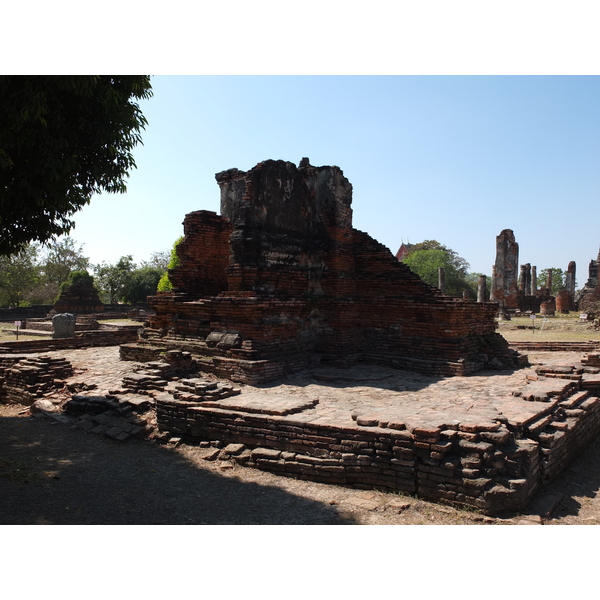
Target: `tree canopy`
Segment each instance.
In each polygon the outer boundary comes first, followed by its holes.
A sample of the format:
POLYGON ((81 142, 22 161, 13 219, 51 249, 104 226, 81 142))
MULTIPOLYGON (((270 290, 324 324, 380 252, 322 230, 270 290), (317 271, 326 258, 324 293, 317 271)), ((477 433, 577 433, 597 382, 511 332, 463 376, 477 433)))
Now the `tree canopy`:
POLYGON ((143 266, 131 272, 130 276, 123 290, 123 297, 124 302, 132 304, 146 302, 147 297, 156 293, 158 284, 164 272, 156 267, 148 266, 143 266))
MULTIPOLYGON (((177 254, 177 247, 183 240, 185 236, 180 236, 174 243, 170 253, 170 259, 167 265, 167 269, 173 269, 179 265, 179 258, 177 254)), ((168 276, 168 271, 164 272, 158 283, 157 291, 171 291, 173 288, 172 284, 168 276)))
POLYGON ((8 306, 17 308, 23 304, 24 296, 36 286, 39 280, 39 271, 36 265, 38 253, 37 247, 33 245, 28 245, 21 251, 10 256, 0 256, 0 306, 8 306))
POLYGON ((69 279, 70 274, 74 271, 86 271, 90 266, 90 260, 83 253, 83 246, 76 247, 76 242, 69 235, 62 238, 48 243, 44 246, 45 252, 41 265, 44 277, 48 283, 52 283, 59 285, 69 279))
POLYGON ((132 255, 121 256, 118 262, 114 265, 104 262, 94 267, 97 282, 102 292, 106 294, 109 303, 113 304, 118 302, 123 296, 124 292, 133 272, 136 268, 132 255))
POLYGON ((131 151, 141 140, 140 132, 148 124, 135 100, 148 98, 152 96, 150 76, 0 76, 0 255, 14 254, 33 241, 45 242, 59 235, 69 232, 73 225, 71 216, 89 202, 92 195, 99 192, 122 193, 126 191, 125 179, 135 164, 131 151))
POLYGON ((548 274, 551 269, 552 272, 552 284, 550 292, 551 295, 556 296, 558 292, 566 289, 566 273, 560 268, 546 268, 541 270, 537 277, 537 284, 538 288, 544 287, 546 286, 548 274))
POLYGON ((435 287, 439 286, 438 270, 441 266, 444 270, 445 282, 445 291, 448 295, 461 296, 464 290, 468 290, 472 294, 477 292, 468 278, 469 263, 454 251, 434 240, 427 240, 411 247, 403 262, 426 283, 435 287))

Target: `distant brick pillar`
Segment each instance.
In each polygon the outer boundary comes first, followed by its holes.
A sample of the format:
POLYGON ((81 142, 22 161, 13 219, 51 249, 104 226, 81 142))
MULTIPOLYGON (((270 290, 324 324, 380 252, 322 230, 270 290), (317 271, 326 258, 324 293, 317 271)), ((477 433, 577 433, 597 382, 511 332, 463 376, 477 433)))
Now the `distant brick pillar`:
POLYGON ((572 260, 568 265, 566 276, 566 289, 568 293, 569 297, 569 310, 575 310, 575 297, 576 275, 576 263, 572 260))
POLYGON ((480 275, 478 279, 478 283, 477 302, 486 302, 486 275, 480 275))
POLYGON ((444 268, 439 266, 438 271, 438 287, 442 293, 445 293, 445 275, 444 268))
POLYGON ((551 298, 541 303, 540 308, 540 314, 548 316, 555 316, 556 306, 555 298, 551 296, 551 298))
POLYGON ((531 282, 530 295, 535 296, 537 292, 537 267, 532 265, 531 270, 531 282))
POLYGON ((557 293, 556 298, 556 310, 561 313, 565 313, 568 314, 570 309, 569 310, 570 300, 570 295, 568 290, 562 290, 557 293))
POLYGON ((529 294, 531 287, 531 265, 528 263, 524 265, 521 265, 520 269, 519 290, 525 295, 529 294))
POLYGON ((501 309, 514 309, 519 308, 519 296, 517 284, 518 274, 518 244, 516 243, 513 231, 508 229, 502 231, 496 239, 496 258, 492 286, 493 293, 491 300, 499 303, 501 309))

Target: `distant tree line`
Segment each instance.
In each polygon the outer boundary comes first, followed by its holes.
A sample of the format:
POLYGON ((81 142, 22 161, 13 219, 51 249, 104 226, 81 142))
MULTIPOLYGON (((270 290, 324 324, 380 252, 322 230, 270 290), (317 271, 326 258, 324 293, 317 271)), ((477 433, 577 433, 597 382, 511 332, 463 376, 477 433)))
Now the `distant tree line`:
MULTIPOLYGON (((426 240, 420 243, 412 245, 402 261, 426 283, 435 287, 439 286, 439 267, 444 268, 445 284, 445 293, 451 296, 462 297, 464 290, 468 291, 470 297, 474 300, 477 296, 479 276, 484 274, 469 272, 470 265, 465 259, 461 257, 453 250, 435 240, 426 240)), ((538 289, 546 286, 548 272, 552 269, 552 280, 551 295, 556 295, 558 291, 566 289, 566 272, 559 268, 547 268, 540 271, 536 281, 538 289)), ((487 300, 489 296, 491 280, 488 274, 487 279, 487 300)))
POLYGON ((170 251, 161 251, 152 253, 149 260, 136 265, 131 255, 123 256, 114 264, 104 262, 92 266, 89 258, 84 255, 83 246, 78 246, 72 238, 66 236, 46 244, 34 243, 27 244, 19 252, 6 256, 0 256, 0 307, 20 307, 32 305, 51 305, 57 300, 62 289, 73 281, 72 273, 85 273, 93 277, 94 284, 103 302, 112 304, 119 303, 133 304, 145 302, 147 297, 156 293, 159 281, 166 275, 171 256, 170 251))

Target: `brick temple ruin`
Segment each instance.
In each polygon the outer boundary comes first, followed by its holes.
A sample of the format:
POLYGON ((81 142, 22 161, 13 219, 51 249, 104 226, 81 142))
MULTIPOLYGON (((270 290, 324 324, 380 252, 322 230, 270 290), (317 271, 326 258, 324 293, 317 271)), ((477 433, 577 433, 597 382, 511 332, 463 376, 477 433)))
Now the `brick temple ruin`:
POLYGON ((574 261, 569 262, 566 273, 566 289, 559 292, 556 297, 551 295, 552 281, 552 271, 549 270, 545 285, 537 288, 537 267, 527 263, 519 266, 519 247, 512 230, 506 228, 496 237, 496 259, 492 269, 490 300, 497 303, 500 318, 509 318, 509 314, 517 311, 524 312, 539 313, 543 315, 553 315, 557 312, 566 313, 578 309, 578 297, 575 293, 576 277, 576 265, 574 261))
MULTIPOLYGON (((75 391, 56 420, 117 441, 152 435, 173 445, 184 440, 209 451, 212 460, 223 460, 301 479, 414 494, 424 499, 473 507, 490 515, 523 508, 543 484, 556 476, 600 431, 600 353, 518 370, 524 361, 495 330, 496 303, 451 298, 423 282, 379 243, 351 226, 351 186, 338 167, 314 167, 304 158, 299 167, 284 161, 265 161, 246 173, 235 169, 216 174, 221 190, 221 215, 203 210, 186 215, 183 242, 178 246, 179 266, 168 273, 175 289, 149 299, 157 314, 149 317, 140 340, 121 345, 118 352, 85 349, 71 340, 53 340, 47 351, 78 347, 94 367, 80 374, 81 358, 73 354, 42 356, 32 342, 5 342, 0 359, 0 402, 32 403, 75 391), (256 385, 284 375, 290 375, 276 385, 256 385), (136 362, 126 366, 119 358, 136 362)), ((519 264, 511 236, 504 239, 512 265, 519 264)), ((503 288, 512 293, 516 277, 509 276, 503 288)))
MULTIPOLYGON (((157 426, 162 435, 223 447, 222 453, 245 465, 289 476, 330 483, 398 491, 428 499, 471 506, 490 514, 522 509, 542 483, 554 477, 600 431, 600 368, 591 355, 586 363, 522 371, 514 368, 526 363, 495 330, 498 303, 451 298, 424 282, 386 248, 352 225, 352 187, 338 167, 314 167, 304 158, 298 167, 285 161, 266 161, 247 172, 232 169, 215 175, 221 190, 221 214, 199 210, 184 217, 184 238, 177 249, 180 265, 168 273, 174 289, 148 299, 156 314, 150 317, 138 343, 120 346, 121 359, 146 363, 126 384, 136 386, 136 392, 154 394, 157 426), (160 373, 171 366, 163 360, 175 351, 187 357, 195 372, 170 380, 160 373), (207 381, 214 375, 249 385, 239 390, 208 388, 207 381), (277 386, 260 384, 289 374, 277 386), (485 368, 481 376, 455 378, 485 368)), ((505 261, 513 271, 493 283, 507 311, 519 306, 515 235, 504 234, 505 261)))
POLYGON ((199 359, 202 370, 236 381, 257 385, 318 363, 346 367, 362 362, 414 370, 442 376, 465 375, 491 365, 510 368, 518 365, 518 356, 495 330, 496 304, 453 299, 427 285, 378 241, 352 227, 352 186, 337 166, 314 167, 304 158, 298 167, 290 162, 267 160, 247 172, 231 169, 215 175, 221 190, 221 215, 202 210, 187 214, 184 223, 184 238, 177 248, 180 265, 168 272, 174 291, 159 293, 148 300, 156 314, 150 317, 137 353, 154 348, 186 350, 199 359))

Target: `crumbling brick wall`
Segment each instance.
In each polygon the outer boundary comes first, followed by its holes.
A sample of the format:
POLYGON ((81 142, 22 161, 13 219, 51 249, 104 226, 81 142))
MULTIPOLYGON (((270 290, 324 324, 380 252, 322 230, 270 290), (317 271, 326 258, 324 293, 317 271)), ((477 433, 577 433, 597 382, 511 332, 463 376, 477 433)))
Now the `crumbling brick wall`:
POLYGON ((579 310, 583 312, 587 312, 596 313, 600 311, 600 286, 598 280, 598 264, 600 264, 600 251, 597 260, 591 260, 589 266, 589 277, 583 288, 581 289, 576 298, 579 310))

